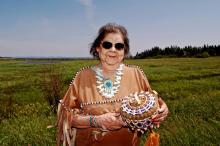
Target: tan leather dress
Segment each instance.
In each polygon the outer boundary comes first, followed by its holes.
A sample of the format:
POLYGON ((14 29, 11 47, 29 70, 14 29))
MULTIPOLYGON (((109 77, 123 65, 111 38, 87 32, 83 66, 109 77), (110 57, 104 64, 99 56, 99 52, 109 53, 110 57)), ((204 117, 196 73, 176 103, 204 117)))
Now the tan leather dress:
POLYGON ((57 131, 57 145, 63 144, 64 145, 89 146, 127 146, 138 145, 138 139, 135 143, 135 138, 139 139, 129 128, 125 127, 118 130, 112 131, 103 132, 98 128, 89 128, 79 129, 69 126, 71 125, 70 120, 72 115, 80 113, 86 115, 99 115, 110 112, 120 112, 121 99, 131 93, 143 91, 151 90, 147 79, 142 70, 138 67, 125 65, 123 72, 122 78, 120 84, 119 90, 115 96, 110 99, 106 99, 107 98, 101 96, 97 89, 96 78, 96 73, 90 68, 92 67, 85 68, 78 72, 70 85, 68 90, 62 100, 62 104, 59 109, 57 123, 58 128, 57 131), (114 102, 109 102, 111 99, 114 102))

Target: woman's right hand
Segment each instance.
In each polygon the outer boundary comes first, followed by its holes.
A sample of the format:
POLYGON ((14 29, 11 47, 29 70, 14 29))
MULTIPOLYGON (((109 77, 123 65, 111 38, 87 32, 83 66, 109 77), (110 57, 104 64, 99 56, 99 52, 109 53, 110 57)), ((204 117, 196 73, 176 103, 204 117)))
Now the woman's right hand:
POLYGON ((124 123, 120 115, 120 113, 108 113, 104 114, 101 115, 97 116, 96 117, 96 121, 99 126, 104 130, 114 130, 119 129, 123 126, 127 126, 126 125, 125 121, 124 123))

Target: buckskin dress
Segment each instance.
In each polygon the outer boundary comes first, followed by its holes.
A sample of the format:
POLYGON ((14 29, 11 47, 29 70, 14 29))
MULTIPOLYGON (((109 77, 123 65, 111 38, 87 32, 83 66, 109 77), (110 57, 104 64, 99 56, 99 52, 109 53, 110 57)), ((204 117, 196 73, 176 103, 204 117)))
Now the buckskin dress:
POLYGON ((120 85, 116 94, 111 98, 107 98, 102 96, 97 88, 97 75, 94 70, 95 66, 84 68, 78 72, 75 76, 68 89, 59 106, 58 112, 57 123, 57 145, 62 145, 91 146, 133 146, 139 144, 139 140, 133 140, 138 139, 136 134, 126 127, 124 127, 118 130, 110 131, 103 131, 99 128, 75 128, 71 126, 71 117, 77 114, 86 115, 99 115, 111 112, 120 112, 120 108, 123 97, 127 96, 132 93, 151 90, 150 86, 146 77, 144 73, 140 68, 136 66, 126 65, 123 64, 123 75, 121 76, 120 85))

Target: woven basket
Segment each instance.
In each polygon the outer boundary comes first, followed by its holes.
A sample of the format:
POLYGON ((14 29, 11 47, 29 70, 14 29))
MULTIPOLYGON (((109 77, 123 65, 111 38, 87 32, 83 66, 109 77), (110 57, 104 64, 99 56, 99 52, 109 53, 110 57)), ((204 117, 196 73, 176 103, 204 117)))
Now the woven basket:
POLYGON ((147 130, 149 126, 153 125, 151 120, 153 116, 157 114, 158 106, 159 108, 158 99, 158 93, 155 91, 149 92, 151 91, 140 91, 142 92, 137 92, 128 96, 126 96, 122 102, 121 109, 121 114, 122 118, 132 130, 135 130, 143 132, 147 130))

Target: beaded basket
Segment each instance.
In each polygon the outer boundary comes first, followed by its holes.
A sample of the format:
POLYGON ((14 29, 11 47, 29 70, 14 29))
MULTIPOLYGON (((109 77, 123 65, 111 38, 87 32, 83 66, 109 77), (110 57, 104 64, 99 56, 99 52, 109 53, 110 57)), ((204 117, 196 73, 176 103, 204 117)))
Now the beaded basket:
POLYGON ((143 132, 147 130, 149 126, 153 125, 151 119, 153 115, 157 114, 157 110, 159 106, 158 101, 158 93, 155 91, 150 92, 148 91, 142 91, 138 93, 131 94, 128 96, 126 96, 122 102, 121 109, 121 114, 122 118, 132 130, 135 130, 143 132))

